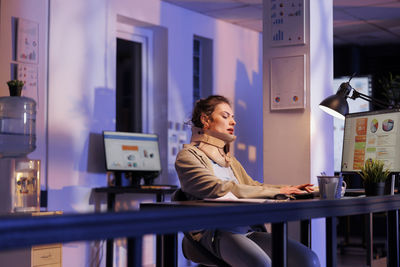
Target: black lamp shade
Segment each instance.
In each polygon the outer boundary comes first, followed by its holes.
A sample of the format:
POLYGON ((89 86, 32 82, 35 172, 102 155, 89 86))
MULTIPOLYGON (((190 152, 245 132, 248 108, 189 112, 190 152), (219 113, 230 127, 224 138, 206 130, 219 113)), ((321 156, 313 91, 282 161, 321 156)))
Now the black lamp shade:
POLYGON ((346 97, 340 94, 335 94, 325 99, 320 103, 319 107, 329 114, 341 119, 344 119, 345 114, 348 114, 349 110, 348 104, 346 100, 346 97))

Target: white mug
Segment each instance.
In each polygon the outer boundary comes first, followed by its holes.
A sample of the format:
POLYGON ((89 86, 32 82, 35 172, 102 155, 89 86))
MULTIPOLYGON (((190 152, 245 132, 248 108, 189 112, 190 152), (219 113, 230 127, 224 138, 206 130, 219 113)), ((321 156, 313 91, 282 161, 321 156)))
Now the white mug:
POLYGON ((342 199, 344 197, 347 186, 346 182, 343 180, 342 182, 341 197, 342 199))

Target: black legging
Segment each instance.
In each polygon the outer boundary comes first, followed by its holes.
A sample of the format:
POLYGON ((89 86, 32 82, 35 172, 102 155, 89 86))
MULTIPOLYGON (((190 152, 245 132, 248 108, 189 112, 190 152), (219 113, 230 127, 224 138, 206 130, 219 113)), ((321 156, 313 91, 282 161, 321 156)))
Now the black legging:
MULTIPOLYGON (((216 255, 232 266, 244 267, 245 266, 253 267, 262 266, 271 266, 271 260, 269 255, 272 255, 272 236, 270 233, 262 232, 254 232, 247 234, 238 234, 222 230, 217 230, 213 235, 214 231, 207 231, 200 242, 216 255), (214 238, 209 238, 212 234, 214 238)), ((296 241, 288 239, 288 266, 295 267, 299 266, 306 267, 319 267, 320 263, 316 254, 311 249, 296 241)))

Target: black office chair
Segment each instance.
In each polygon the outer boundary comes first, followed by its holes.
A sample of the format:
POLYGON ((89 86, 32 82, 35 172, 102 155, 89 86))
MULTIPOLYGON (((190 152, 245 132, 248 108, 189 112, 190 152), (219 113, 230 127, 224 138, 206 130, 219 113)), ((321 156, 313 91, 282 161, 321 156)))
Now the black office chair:
MULTIPOLYGON (((202 265, 209 266, 230 266, 230 265, 218 257, 213 254, 199 242, 194 239, 190 233, 184 231, 184 237, 182 241, 182 248, 183 254, 185 258, 191 261, 202 265)), ((171 200, 176 201, 189 201, 186 195, 181 189, 177 189, 171 196, 171 200)), ((251 225, 252 231, 267 232, 266 226, 262 224, 260 225, 251 225)))
MULTIPOLYGON (((184 236, 182 240, 182 249, 184 257, 192 262, 207 266, 218 266, 225 267, 231 266, 212 253, 207 249, 199 242, 195 240, 189 232, 184 232, 184 236)), ((180 189, 176 190, 171 197, 171 200, 176 201, 188 201, 187 197, 184 192, 180 189)))

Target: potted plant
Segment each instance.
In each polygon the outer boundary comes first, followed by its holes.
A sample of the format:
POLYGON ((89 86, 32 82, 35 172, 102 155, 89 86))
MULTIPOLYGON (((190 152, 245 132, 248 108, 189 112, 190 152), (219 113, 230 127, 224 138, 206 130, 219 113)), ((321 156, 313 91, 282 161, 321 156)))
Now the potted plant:
POLYGON ((8 88, 9 86, 10 96, 21 96, 21 92, 24 85, 24 82, 20 80, 11 80, 7 82, 8 88))
POLYGON ((367 196, 375 196, 384 194, 385 184, 386 181, 389 176, 390 172, 389 170, 384 168, 384 162, 378 160, 371 159, 367 160, 359 173, 363 180, 364 184, 365 192, 367 196))

